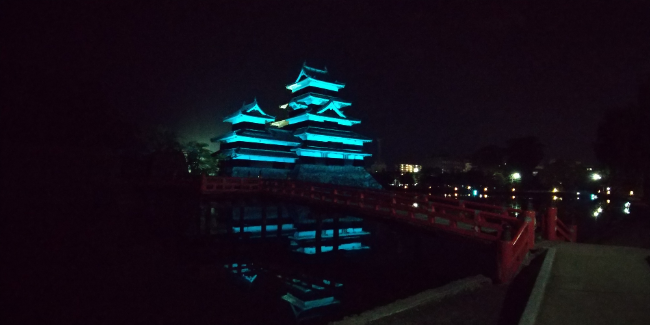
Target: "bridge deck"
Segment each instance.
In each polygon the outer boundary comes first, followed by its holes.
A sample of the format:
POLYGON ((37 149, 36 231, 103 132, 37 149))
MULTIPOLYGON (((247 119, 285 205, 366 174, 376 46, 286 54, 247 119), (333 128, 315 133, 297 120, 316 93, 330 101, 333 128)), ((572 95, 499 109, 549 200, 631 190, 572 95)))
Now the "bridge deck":
POLYGON ((646 260, 650 255, 649 249, 568 243, 557 243, 555 256, 540 308, 534 324, 650 324, 650 265, 646 260))

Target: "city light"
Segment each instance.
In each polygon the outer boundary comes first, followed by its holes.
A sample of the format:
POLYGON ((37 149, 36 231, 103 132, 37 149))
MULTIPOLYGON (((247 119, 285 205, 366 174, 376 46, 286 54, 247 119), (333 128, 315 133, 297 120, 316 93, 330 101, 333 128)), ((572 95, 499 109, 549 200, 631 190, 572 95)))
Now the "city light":
POLYGON ((635 195, 634 194, 634 191, 630 191, 629 194, 631 196, 635 195))
POLYGON ((487 192, 488 190, 488 189, 486 186, 484 189, 484 192, 487 192))
POLYGON ((553 188, 552 192, 555 193, 559 192, 560 191, 556 188, 553 188))
POLYGON ((416 208, 418 207, 418 203, 416 201, 415 204, 414 202, 412 206, 416 208))
POLYGON ((474 189, 476 190, 473 190, 473 196, 477 196, 478 194, 478 190, 474 189))
POLYGON ((512 188, 512 192, 515 192, 515 188, 512 188))
POLYGON ((458 187, 454 187, 454 190, 457 191, 458 189, 458 187))
POLYGON ((520 180, 521 178, 521 174, 517 172, 516 172, 512 174, 511 173, 511 178, 514 180, 520 180))
POLYGON ((596 210, 593 213, 593 215, 596 219, 603 211, 603 210, 601 206, 598 206, 596 210))
POLYGON ((624 205, 623 213, 624 212, 626 214, 630 214, 630 208, 631 204, 630 202, 626 202, 624 205))
POLYGON ((602 178, 602 176, 601 175, 597 173, 593 173, 591 177, 593 181, 594 180, 597 181, 597 180, 601 180, 602 178))
POLYGON ((597 195, 595 194, 591 194, 591 199, 592 201, 597 199, 597 195))

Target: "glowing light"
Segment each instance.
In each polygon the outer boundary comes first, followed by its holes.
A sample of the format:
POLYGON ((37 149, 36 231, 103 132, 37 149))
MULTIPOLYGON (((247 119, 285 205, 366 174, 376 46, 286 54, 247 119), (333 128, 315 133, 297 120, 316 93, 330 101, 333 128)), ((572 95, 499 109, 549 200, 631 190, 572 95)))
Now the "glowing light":
POLYGON ((421 170, 417 167, 416 166, 413 170, 414 173, 416 173, 420 171, 421 170))
POLYGON ((467 186, 467 189, 470 190, 471 188, 471 186, 467 186))
POLYGON ((457 191, 458 189, 458 187, 454 187, 454 190, 457 191))
POLYGON ((480 194, 479 197, 482 198, 483 198, 483 194, 480 194))
POLYGON ((515 192, 515 188, 512 188, 512 192, 515 192))
POLYGON ((553 188, 552 192, 555 193, 559 192, 560 191, 556 188, 553 188))
POLYGON ((484 189, 484 192, 487 192, 488 190, 488 189, 486 186, 484 189))
POLYGON ((453 194, 455 195, 456 198, 458 195, 458 193, 453 194))
POLYGON ((606 188, 608 192, 609 191, 612 189, 609 187, 606 188))
POLYGON ((601 175, 597 173, 593 173, 591 176, 592 180, 596 180, 594 181, 601 180, 602 178, 602 176, 601 175))
POLYGON ((591 194, 591 199, 592 201, 597 199, 597 195, 595 194, 591 194))
POLYGON ((416 202, 411 205, 416 208, 419 206, 417 202, 416 202))
POLYGON ((558 197, 557 196, 553 196, 552 200, 553 199, 554 200, 558 200, 558 197))
POLYGON ((634 194, 633 190, 632 192, 631 190, 629 193, 630 196, 633 196, 634 194))
POLYGON ((575 193, 578 195, 580 195, 580 192, 575 193))
POLYGON ((288 105, 289 104, 285 104, 278 106, 282 109, 286 109, 288 105))
POLYGON ((594 210, 593 215, 593 217, 597 218, 601 213, 602 215, 603 210, 601 206, 599 206, 594 210))
POLYGON ((511 177, 513 180, 517 180, 521 179, 521 174, 517 172, 516 172, 512 174, 511 177))
POLYGON ((478 194, 478 190, 473 190, 473 196, 477 196, 478 194))
POLYGON ((430 189, 433 187, 429 186, 429 190, 430 189))
POLYGON ((512 196, 512 199, 515 199, 516 197, 517 196, 512 196))
POLYGON ((608 205, 611 201, 609 199, 606 200, 606 201, 608 205))
POLYGON ((608 190, 606 194, 609 195, 610 195, 610 191, 608 190))
POLYGON ((630 210, 631 204, 630 202, 626 202, 624 205, 623 213, 624 212, 626 214, 630 214, 630 210))
POLYGON ((485 193, 484 198, 488 198, 488 195, 486 194, 485 193))

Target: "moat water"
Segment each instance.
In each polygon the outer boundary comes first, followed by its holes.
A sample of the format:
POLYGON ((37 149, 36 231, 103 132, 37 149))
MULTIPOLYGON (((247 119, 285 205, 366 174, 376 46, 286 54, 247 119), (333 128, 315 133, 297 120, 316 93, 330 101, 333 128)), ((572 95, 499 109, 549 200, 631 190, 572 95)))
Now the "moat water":
MULTIPOLYGON (((493 245, 439 232, 435 232, 383 219, 365 218, 340 211, 328 211, 289 201, 284 202, 262 196, 241 197, 203 198, 198 216, 192 219, 187 229, 187 236, 196 242, 196 254, 192 257, 206 275, 206 280, 216 285, 214 294, 227 297, 218 307, 220 319, 214 321, 232 324, 321 324, 350 315, 359 313, 455 280, 478 274, 493 276, 496 271, 496 251, 493 245)), ((623 200, 612 201, 565 197, 561 199, 544 194, 515 197, 505 196, 477 201, 519 208, 531 207, 539 212, 551 204, 557 205, 561 220, 578 224, 580 239, 587 240, 598 234, 599 228, 624 217, 631 211, 623 200)))

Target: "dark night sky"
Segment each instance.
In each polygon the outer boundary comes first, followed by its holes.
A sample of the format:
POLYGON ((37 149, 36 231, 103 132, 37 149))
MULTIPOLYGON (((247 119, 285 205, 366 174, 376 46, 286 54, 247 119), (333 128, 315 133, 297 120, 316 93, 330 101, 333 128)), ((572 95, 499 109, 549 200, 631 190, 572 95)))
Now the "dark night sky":
POLYGON ((364 119, 357 131, 383 140, 384 157, 392 161, 429 153, 468 154, 482 145, 501 144, 515 136, 536 135, 547 145, 547 158, 565 158, 592 161, 596 127, 605 109, 636 101, 638 78, 650 72, 650 1, 519 1, 509 5, 478 1, 405 2, 304 0, 276 2, 264 1, 170 5, 155 1, 148 5, 64 5, 57 1, 46 5, 27 5, 3 10, 9 19, 3 57, 4 75, 12 84, 4 89, 11 97, 3 111, 34 117, 77 122, 64 107, 73 101, 88 110, 116 110, 144 124, 164 124, 177 131, 185 140, 206 140, 229 129, 220 119, 255 97, 263 108, 273 115, 291 96, 284 86, 294 81, 304 60, 316 66, 326 65, 335 78, 348 84, 340 96, 354 101, 348 115, 364 119))

